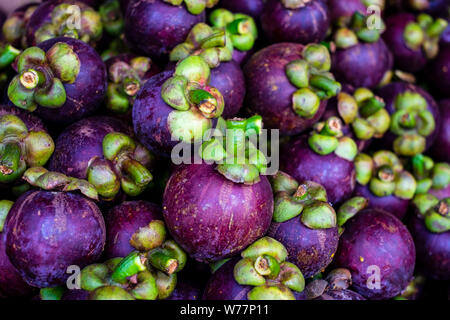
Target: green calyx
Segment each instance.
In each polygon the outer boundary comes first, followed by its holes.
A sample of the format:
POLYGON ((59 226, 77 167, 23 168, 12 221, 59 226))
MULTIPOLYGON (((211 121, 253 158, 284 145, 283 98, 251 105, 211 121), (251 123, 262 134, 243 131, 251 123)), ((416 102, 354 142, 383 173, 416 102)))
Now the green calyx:
POLYGON ((2 33, 4 37, 5 41, 16 46, 27 47, 26 44, 25 27, 29 19, 34 12, 38 5, 30 5, 25 11, 24 13, 20 12, 12 12, 8 17, 3 24, 2 29, 2 33))
POLYGON ((410 157, 421 153, 425 150, 426 144, 426 137, 430 135, 435 129, 435 120, 432 113, 427 108, 427 103, 424 97, 418 93, 407 91, 397 95, 395 101, 395 111, 391 117, 390 131, 397 136, 393 144, 394 151, 399 155, 410 157))
POLYGON ((101 18, 102 25, 106 32, 113 36, 119 36, 123 32, 124 24, 124 19, 120 8, 120 4, 118 0, 106 0, 99 8, 99 14, 101 18))
POLYGON ((321 155, 327 155, 334 152, 338 157, 345 159, 349 161, 353 161, 359 151, 354 140, 349 137, 343 135, 342 128, 342 121, 337 117, 331 117, 326 120, 316 124, 308 139, 308 144, 313 151, 321 155))
POLYGON ((87 178, 90 183, 94 185, 100 196, 107 200, 113 199, 121 188, 127 195, 136 196, 143 192, 153 178, 148 168, 152 160, 152 154, 140 144, 136 143, 132 138, 122 133, 117 132, 113 132, 106 135, 103 140, 103 159, 96 157, 90 160, 87 172, 87 178))
POLYGON ((382 32, 384 28, 383 24, 381 30, 378 28, 369 28, 370 24, 368 19, 370 19, 370 15, 365 15, 359 12, 355 12, 349 21, 343 22, 341 28, 337 30, 334 34, 334 42, 337 48, 341 49, 345 49, 357 45, 361 41, 365 43, 374 43, 379 39, 382 32))
POLYGON ((9 200, 0 200, 0 233, 3 232, 4 224, 6 220, 8 214, 10 210, 14 203, 15 202, 13 202, 9 200))
POLYGON ((80 62, 77 55, 69 45, 63 42, 57 42, 46 53, 38 47, 30 47, 23 51, 17 58, 17 69, 19 74, 14 77, 10 83, 8 89, 8 98, 18 107, 30 111, 34 111, 39 106, 50 108, 60 108, 66 101, 66 93, 64 83, 73 83, 76 79, 80 70, 80 62))
POLYGON ((279 170, 271 179, 272 188, 274 192, 275 201, 273 219, 276 222, 284 222, 296 217, 301 214, 300 219, 304 225, 312 229, 324 229, 336 227, 337 223, 336 213, 328 203, 325 189, 319 184, 309 181, 300 184, 287 174, 279 170))
POLYGON ((113 112, 119 114, 126 114, 131 108, 144 80, 145 74, 152 68, 152 62, 150 58, 138 56, 134 58, 128 63, 121 61, 114 62, 109 68, 108 73, 109 80, 106 95, 106 107, 113 112))
POLYGON ((422 154, 418 154, 410 158, 409 166, 411 167, 411 171, 416 179, 417 183, 416 193, 427 193, 431 189, 443 189, 447 187, 450 183, 450 165, 447 163, 436 163, 429 157, 422 154))
POLYGON ((232 47, 241 51, 247 51, 253 48, 253 46, 258 36, 258 31, 255 22, 251 16, 239 13, 234 13, 222 8, 212 11, 209 18, 212 25, 216 28, 224 29, 227 34, 227 39, 231 40, 232 47))
POLYGON ((188 11, 192 14, 196 15, 200 14, 207 8, 211 8, 215 6, 219 1, 220 0, 163 0, 163 1, 175 6, 178 6, 184 3, 188 11))
POLYGON ((6 45, 0 47, 0 69, 3 69, 11 65, 19 54, 20 54, 20 50, 19 50, 15 48, 11 45, 10 44, 6 44, 6 45))
POLYGON ((331 67, 331 58, 328 50, 324 45, 318 44, 308 44, 303 51, 303 59, 294 60, 288 63, 285 68, 286 75, 291 83, 298 89, 292 96, 292 106, 295 113, 301 117, 308 119, 314 117, 318 110, 321 101, 337 95, 341 89, 340 83, 336 82, 333 76, 329 71, 331 67))
POLYGON ((51 14, 51 20, 40 27, 34 34, 36 43, 38 44, 44 41, 58 37, 70 37, 78 39, 87 43, 93 44, 101 38, 103 31, 102 16, 93 9, 82 2, 78 2, 72 3, 74 4, 62 3, 54 8, 51 14))
POLYGON ((231 36, 224 28, 211 27, 204 23, 197 23, 191 30, 186 39, 186 41, 176 46, 171 52, 169 57, 170 61, 179 61, 185 59, 190 55, 201 56, 210 68, 214 68, 224 61, 231 61, 232 57, 233 47, 231 40, 231 36))
POLYGON ((424 220, 425 225, 430 232, 437 233, 441 233, 446 232, 450 230, 450 198, 447 198, 440 200, 436 197, 430 194, 419 194, 414 197, 413 202, 417 208, 424 220))
POLYGON ((367 199, 363 197, 353 197, 348 200, 342 204, 339 208, 337 212, 337 223, 339 227, 343 227, 345 223, 354 216, 360 211, 367 207, 368 203, 367 199))
POLYGON ((224 107, 224 100, 222 94, 215 88, 208 86, 210 75, 210 67, 203 57, 196 55, 192 55, 178 62, 174 75, 163 84, 161 91, 161 97, 167 104, 175 110, 169 114, 168 121, 168 126, 173 139, 189 143, 193 143, 202 139, 207 131, 212 128, 212 118, 218 118, 222 114, 224 107))
POLYGON ((339 115, 343 120, 345 124, 350 124, 357 139, 366 140, 373 138, 381 138, 389 128, 390 120, 390 114, 386 111, 384 101, 380 98, 374 95, 369 89, 363 88, 357 88, 353 95, 342 92, 337 96, 337 107, 339 115))
POLYGON ((40 299, 43 300, 61 300, 65 290, 64 286, 57 286, 59 287, 44 288, 40 289, 39 294, 40 299))
POLYGON ((281 243, 270 237, 263 237, 252 244, 241 253, 242 259, 236 263, 233 271, 236 282, 242 285, 255 286, 248 294, 249 300, 295 300, 294 296, 291 290, 299 292, 303 291, 305 284, 304 278, 298 267, 293 264, 286 261, 287 257, 287 251, 281 243))
POLYGON ((262 129, 262 119, 258 114, 247 119, 237 118, 226 120, 220 117, 217 125, 205 142, 201 146, 199 150, 199 154, 201 158, 208 163, 217 164, 217 170, 229 180, 238 183, 242 183, 251 185, 260 181, 260 175, 266 172, 268 162, 266 156, 257 148, 258 144, 258 138, 262 129))
POLYGON ((54 143, 52 138, 46 132, 40 131, 29 131, 23 121, 15 115, 8 114, 0 117, 0 183, 10 183, 18 180, 28 167, 43 166, 47 163, 54 150, 54 143))
POLYGON ((91 299, 99 299, 98 294, 99 290, 104 293, 101 299, 115 300, 125 300, 130 299, 147 300, 164 299, 170 296, 175 288, 177 280, 176 273, 184 268, 187 258, 183 250, 172 240, 165 240, 165 231, 163 222, 155 219, 147 227, 141 228, 134 234, 130 243, 134 246, 137 240, 142 251, 134 251, 123 258, 114 258, 102 263, 93 264, 84 268, 81 273, 81 288, 91 292, 91 299))
POLYGON ((70 192, 71 191, 80 191, 84 195, 89 198, 96 200, 98 200, 98 194, 94 186, 85 180, 75 178, 67 176, 61 173, 49 171, 42 167, 33 167, 26 170, 23 174, 23 179, 29 184, 33 186, 38 187, 45 190, 56 191, 70 192))
POLYGON ((439 40, 440 36, 447 26, 448 22, 441 18, 434 19, 428 14, 420 13, 416 22, 411 22, 407 24, 404 30, 403 36, 406 46, 412 50, 417 50, 422 49, 428 59, 433 59, 438 54, 439 46, 439 40))
POLYGON ((382 150, 374 153, 372 157, 363 153, 358 154, 355 159, 356 178, 357 182, 363 185, 369 185, 370 192, 379 197, 394 195, 399 198, 404 199, 412 199, 416 191, 417 184, 413 175, 404 169, 400 159, 391 151, 382 150))

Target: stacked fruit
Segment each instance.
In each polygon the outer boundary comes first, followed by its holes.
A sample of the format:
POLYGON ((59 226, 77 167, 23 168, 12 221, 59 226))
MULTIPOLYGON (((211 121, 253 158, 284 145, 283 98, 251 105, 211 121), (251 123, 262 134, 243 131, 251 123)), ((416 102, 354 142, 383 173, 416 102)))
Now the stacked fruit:
POLYGON ((450 138, 450 5, 447 1, 317 0, 49 0, 27 3, 12 10, 1 23, 0 62, 0 297, 52 300, 132 300, 183 299, 282 300, 369 300, 439 298, 441 289, 450 290, 450 138))

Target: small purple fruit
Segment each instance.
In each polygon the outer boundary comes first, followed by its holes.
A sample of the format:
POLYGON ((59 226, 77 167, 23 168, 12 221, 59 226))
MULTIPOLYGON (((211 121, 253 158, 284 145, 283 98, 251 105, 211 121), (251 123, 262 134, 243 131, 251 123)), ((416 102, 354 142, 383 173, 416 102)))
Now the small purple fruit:
POLYGON ((405 226, 392 214, 376 209, 367 209, 360 212, 344 225, 345 230, 341 236, 334 262, 335 265, 350 270, 353 283, 352 288, 358 293, 369 299, 389 299, 401 293, 407 286, 413 275, 416 254, 413 239, 405 226))
POLYGON ((213 165, 201 164, 192 164, 179 166, 171 176, 165 190, 163 203, 164 217, 168 228, 174 238, 188 253, 193 258, 202 262, 211 262, 232 256, 266 233, 269 227, 273 211, 273 198, 270 184, 265 176, 260 176, 260 181, 251 185, 232 182, 216 170, 213 165))
POLYGON ((107 234, 105 250, 105 257, 108 259, 119 257, 124 257, 136 249, 129 243, 133 235, 139 229, 147 226, 151 221, 158 220, 162 220, 162 211, 158 206, 152 203, 144 201, 126 201, 117 206, 113 207, 105 219, 106 220, 107 234))
MULTIPOLYGON (((158 60, 162 59, 177 45, 183 42, 191 29, 195 24, 205 21, 205 3, 196 1, 189 0, 185 0, 183 5, 181 1, 145 0, 132 0, 128 5, 125 18, 125 34, 126 38, 131 45, 140 52, 153 58, 158 60), (203 7, 194 5, 203 3, 203 7), (177 2, 182 5, 173 5, 177 2)), ((216 1, 208 1, 208 7, 214 5, 216 1)))
POLYGON ((8 86, 8 96, 12 103, 18 107, 31 111, 35 111, 43 120, 59 124, 68 124, 87 116, 99 108, 105 96, 107 84, 107 78, 105 65, 94 49, 82 41, 70 38, 53 38, 53 39, 40 43, 38 47, 28 47, 17 59, 17 69, 19 74, 14 77, 8 86))
POLYGON ((104 247, 106 234, 104 221, 101 212, 93 201, 77 194, 61 192, 39 191, 31 191, 22 195, 15 203, 10 212, 10 217, 7 222, 6 245, 6 252, 12 263, 26 282, 31 285, 42 288, 61 285, 70 275, 66 273, 68 266, 75 265, 82 267, 96 261, 100 256, 104 247))
POLYGON ((295 42, 305 44, 322 41, 326 36, 330 24, 330 20, 328 8, 326 1, 322 0, 312 0, 308 1, 298 0, 291 1, 281 0, 267 0, 262 11, 260 20, 263 31, 270 43, 283 42, 295 42))
POLYGON ((329 72, 330 64, 330 57, 327 49, 323 45, 312 44, 305 46, 294 43, 278 43, 265 48, 254 54, 246 64, 244 69, 247 85, 247 93, 245 101, 245 105, 250 113, 262 116, 265 126, 271 129, 280 129, 280 134, 293 135, 299 133, 309 128, 320 119, 326 107, 326 99, 336 95, 341 89, 340 84, 335 81, 329 72), (309 69, 316 70, 315 75, 309 74, 309 69))

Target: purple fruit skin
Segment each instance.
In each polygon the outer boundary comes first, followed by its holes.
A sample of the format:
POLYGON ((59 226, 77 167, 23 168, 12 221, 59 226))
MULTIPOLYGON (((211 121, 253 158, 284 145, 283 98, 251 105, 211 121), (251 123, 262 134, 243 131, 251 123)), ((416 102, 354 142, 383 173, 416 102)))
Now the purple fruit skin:
POLYGON ((307 227, 301 222, 300 215, 287 221, 280 223, 272 223, 268 232, 269 236, 281 242, 286 248, 288 252, 288 260, 298 266, 305 278, 311 277, 322 271, 330 264, 337 249, 339 239, 338 228, 320 229, 315 230, 307 227))
POLYGON ((120 132, 128 135, 132 135, 132 130, 127 124, 115 118, 103 116, 97 116, 84 119, 77 122, 66 128, 55 141, 55 150, 49 162, 49 170, 53 171, 57 171, 70 176, 82 179, 86 179, 87 170, 89 161, 94 157, 98 157, 103 160, 103 154, 102 143, 103 139, 108 133, 115 132, 120 132))
POLYGON ((235 264, 239 261, 239 257, 235 257, 227 262, 223 265, 212 275, 207 284, 205 288, 203 293, 202 300, 248 300, 247 295, 252 288, 251 286, 241 285, 236 282, 234 278, 233 272, 235 264))
POLYGON ((253 49, 246 51, 242 51, 235 49, 234 48, 232 55, 232 60, 238 64, 240 65, 244 65, 248 60, 254 52, 254 49, 253 49))
MULTIPOLYGON (((421 88, 413 84, 406 83, 402 82, 394 82, 384 86, 377 91, 377 95, 383 99, 386 105, 386 110, 392 115, 395 110, 394 102, 398 94, 406 92, 406 91, 418 93, 424 97, 427 103, 427 110, 431 112, 435 120, 436 125, 436 129, 426 138, 426 150, 433 144, 438 132, 437 128, 441 127, 440 126, 441 118, 438 105, 432 96, 427 92, 421 88)), ((378 142, 382 145, 384 149, 391 147, 396 137, 393 133, 387 132, 378 142)))
POLYGON ((344 225, 345 230, 340 238, 338 250, 335 256, 334 265, 346 268, 351 271, 353 284, 351 288, 366 298, 372 300, 389 299, 401 293, 403 289, 407 286, 413 275, 416 254, 413 239, 405 226, 392 214, 376 209, 364 209, 344 225), (369 266, 377 266, 380 271, 380 289, 374 288, 368 288, 367 283, 372 280, 372 272, 369 266))
POLYGON ((350 18, 357 11, 361 13, 365 14, 367 9, 365 5, 359 0, 344 0, 346 1, 338 0, 328 0, 329 10, 332 22, 337 22, 340 17, 346 17, 350 18))
POLYGON ((403 71, 414 73, 419 71, 424 68, 427 62, 427 59, 421 47, 415 50, 408 48, 404 39, 404 32, 407 25, 412 22, 416 21, 415 15, 405 12, 390 16, 385 20, 386 26, 386 30, 383 34, 383 38, 393 55, 395 65, 403 71))
POLYGON ((366 300, 363 296, 351 290, 345 289, 341 290, 329 290, 324 293, 319 297, 314 300, 366 300))
POLYGON ((428 77, 428 81, 432 84, 432 86, 441 96, 446 97, 450 97, 450 45, 444 45, 446 46, 441 46, 437 57, 430 62, 427 68, 426 73, 428 77))
POLYGON ((254 54, 246 64, 244 70, 247 86, 247 93, 244 104, 251 114, 258 114, 262 116, 265 127, 271 129, 280 129, 280 134, 285 135, 292 135, 297 134, 309 128, 319 120, 325 110, 327 102, 325 100, 321 102, 319 109, 314 117, 310 119, 302 118, 295 113, 292 107, 292 94, 298 89, 290 83, 286 75, 285 67, 289 62, 302 58, 303 45, 294 43, 280 43, 272 45, 261 50, 254 54))
POLYGON ((211 165, 204 164, 180 165, 169 180, 164 193, 163 202, 164 218, 168 229, 173 237, 187 252, 191 257, 201 262, 213 262, 234 255, 265 234, 269 228, 273 212, 273 198, 270 184, 265 176, 261 176, 260 182, 250 185, 234 183, 223 176, 211 165))
POLYGON ((77 55, 80 61, 80 71, 74 83, 70 84, 64 84, 67 97, 66 101, 60 108, 46 108, 38 106, 35 112, 41 119, 57 124, 69 124, 87 116, 95 112, 100 106, 103 101, 106 92, 107 80, 106 68, 100 57, 94 49, 82 41, 75 39, 63 37, 59 37, 42 42, 37 46, 46 51, 51 48, 54 43, 63 42, 69 44, 77 55))
POLYGON ((264 0, 248 0, 244 1, 240 0, 223 0, 219 3, 218 7, 222 7, 227 9, 235 13, 243 13, 251 16, 257 21, 262 13, 264 6, 264 0))
POLYGON ((168 116, 174 109, 167 105, 161 97, 161 87, 168 78, 172 76, 173 71, 165 71, 149 79, 141 89, 136 98, 133 106, 132 115, 134 131, 140 142, 146 147, 152 151, 160 155, 170 155, 171 149, 179 142, 171 140, 171 134, 168 127, 167 120, 168 116))
POLYGON ((74 289, 70 290, 66 290, 61 299, 62 300, 89 300, 89 298, 90 292, 82 289, 74 289))
POLYGON ((47 132, 47 129, 42 120, 37 117, 37 116, 22 109, 8 105, 0 105, 0 117, 4 116, 5 115, 14 115, 21 119, 27 127, 29 131, 42 131, 47 132))
POLYGON ((161 0, 131 0, 126 11, 125 22, 125 35, 128 42, 137 50, 155 59, 161 59, 166 55, 178 44, 184 41, 192 27, 197 23, 205 21, 205 12, 198 15, 190 14, 187 10, 184 5, 178 6, 174 6, 161 0))
POLYGON ((0 298, 9 297, 14 297, 30 295, 33 291, 33 288, 28 285, 22 278, 16 269, 11 263, 6 253, 6 248, 5 244, 6 240, 5 235, 5 229, 0 235, 0 298))
POLYGON ((243 103, 246 91, 245 80, 244 75, 238 63, 232 61, 228 62, 221 62, 218 67, 211 69, 211 77, 209 85, 219 90, 223 95, 225 106, 222 116, 225 119, 234 117, 239 111, 243 103))
POLYGON ((282 3, 278 0, 268 0, 263 9, 260 20, 263 32, 266 36, 268 41, 272 43, 281 42, 297 42, 303 44, 307 44, 313 42, 320 42, 326 37, 327 31, 330 24, 330 18, 326 1, 322 0, 314 0, 306 3, 304 7, 297 9, 286 9, 282 3))
POLYGON ((332 72, 342 84, 348 84, 356 88, 361 87, 373 88, 378 85, 387 71, 391 69, 393 60, 392 55, 383 40, 381 39, 374 43, 361 43, 346 49, 337 49, 332 55, 332 72))
POLYGON ((320 184, 326 189, 329 202, 336 204, 345 200, 351 196, 355 186, 355 175, 356 175, 354 163, 339 157, 333 153, 328 155, 323 156, 316 153, 310 148, 307 142, 308 137, 303 135, 289 142, 283 149, 281 154, 284 155, 280 160, 280 168, 298 181, 306 181, 310 180, 320 184))
POLYGON ((171 295, 165 300, 199 300, 201 296, 201 288, 200 288, 194 284, 183 280, 180 281, 178 280, 175 288, 171 295))
POLYGON ((419 218, 417 214, 414 214, 408 226, 415 243, 417 255, 418 264, 422 267, 424 272, 430 277, 436 280, 450 280, 450 231, 439 233, 430 232, 424 224, 423 219, 419 218))
POLYGON ((364 197, 369 200, 368 207, 371 208, 383 210, 389 212, 394 215, 399 219, 403 219, 408 209, 410 201, 403 199, 399 198, 394 195, 379 197, 373 194, 370 190, 368 186, 363 186, 358 183, 355 187, 354 196, 360 196, 364 197))
POLYGON ((443 161, 450 162, 450 99, 446 99, 439 103, 440 107, 441 123, 439 129, 435 131, 437 131, 437 135, 433 145, 430 150, 430 151, 435 161, 443 161))
POLYGON ((63 284, 69 276, 66 272, 68 266, 76 265, 82 268, 87 265, 96 262, 103 250, 106 236, 105 225, 101 212, 93 201, 76 194, 70 193, 42 191, 30 191, 21 196, 12 207, 8 217, 6 239, 6 252, 12 263, 27 283, 36 287, 53 287, 63 284))
POLYGON ((152 220, 163 220, 161 209, 155 204, 145 201, 126 201, 117 206, 114 207, 105 218, 106 222, 107 232, 106 243, 104 255, 106 259, 109 259, 117 257, 124 257, 136 249, 130 245, 130 240, 133 235, 139 228, 147 226, 152 220))

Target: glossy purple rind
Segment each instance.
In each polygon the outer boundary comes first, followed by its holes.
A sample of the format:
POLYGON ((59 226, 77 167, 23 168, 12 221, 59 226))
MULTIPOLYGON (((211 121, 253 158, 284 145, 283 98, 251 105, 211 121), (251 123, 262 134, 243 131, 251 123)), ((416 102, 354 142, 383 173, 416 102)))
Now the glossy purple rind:
POLYGON ((322 101, 318 110, 314 117, 310 119, 303 118, 296 114, 292 107, 292 96, 294 92, 298 90, 295 86, 291 84, 286 75, 285 66, 290 62, 302 58, 302 53, 305 46, 295 43, 278 43, 265 48, 255 53, 246 64, 244 67, 244 73, 246 78, 247 92, 244 105, 250 114, 257 114, 262 116, 265 128, 274 129, 280 129, 280 134, 285 135, 292 135, 297 134, 309 128, 320 119, 326 107, 326 100, 322 101))
POLYGON ((192 164, 177 167, 168 181, 163 198, 163 208, 166 225, 171 234, 190 256, 200 262, 211 262, 235 255, 266 233, 270 225, 272 217, 274 203, 270 184, 265 176, 261 176, 259 182, 252 185, 246 185, 229 181, 211 165, 203 164, 192 164))
POLYGON ((329 201, 333 204, 341 203, 350 197, 355 187, 356 179, 356 175, 354 163, 339 157, 333 153, 323 156, 316 153, 310 148, 307 141, 308 137, 303 135, 291 140, 283 147, 281 152, 284 156, 280 160, 280 169, 292 176, 298 181, 313 181, 322 185, 326 190, 329 201))
POLYGON ((97 116, 84 119, 77 122, 66 128, 55 141, 55 150, 49 162, 48 166, 50 170, 60 172, 66 175, 82 179, 86 178, 89 161, 94 157, 98 157, 103 160, 103 152, 102 145, 103 139, 108 133, 115 132, 120 132, 128 135, 132 135, 132 130, 127 124, 116 118, 101 116, 97 116))
POLYGON ((149 56, 155 59, 163 59, 178 44, 184 42, 192 27, 197 23, 205 21, 205 13, 194 15, 188 12, 184 5, 174 6, 161 0, 132 0, 128 5, 125 17, 125 36, 127 40, 136 50, 149 56))
POLYGON ((433 145, 430 150, 430 153, 435 161, 443 161, 450 162, 450 99, 446 99, 439 102, 440 109, 440 116, 441 122, 436 134, 436 137, 433 145))
POLYGON ((263 31, 268 41, 272 43, 283 42, 296 42, 304 44, 323 41, 326 36, 330 23, 330 16, 326 1, 322 0, 313 0, 306 3, 303 7, 296 9, 288 9, 278 0, 267 0, 262 12, 260 20, 263 31))
POLYGON ((287 221, 280 223, 273 222, 268 232, 269 236, 279 241, 284 245, 288 252, 288 260, 296 265, 300 270, 305 278, 309 278, 324 270, 330 264, 337 249, 339 239, 338 228, 320 229, 310 229, 301 222, 300 215, 287 221))
POLYGON ((428 65, 425 73, 431 86, 437 93, 443 97, 450 97, 450 45, 442 45, 436 58, 431 61, 428 65))
POLYGON ((335 266, 346 268, 352 273, 352 289, 366 298, 373 300, 389 299, 398 295, 404 290, 413 276, 416 254, 413 240, 409 232, 399 219, 387 212, 375 209, 364 209, 344 225, 345 231, 341 236, 334 262, 335 266))
POLYGON ((107 230, 106 243, 104 254, 105 258, 109 259, 117 257, 124 257, 136 249, 130 245, 130 240, 133 235, 139 228, 147 226, 152 220, 163 220, 161 209, 155 204, 145 201, 139 200, 141 201, 126 201, 112 208, 105 218, 106 226, 107 230))
POLYGON ((14 204, 8 216, 6 239, 6 252, 12 263, 26 282, 31 285, 39 288, 52 287, 64 284, 70 274, 66 273, 68 267, 74 265, 82 268, 87 265, 96 262, 103 250, 106 236, 105 225, 102 214, 94 202, 77 194, 71 193, 40 191, 30 191, 21 196, 14 204))

